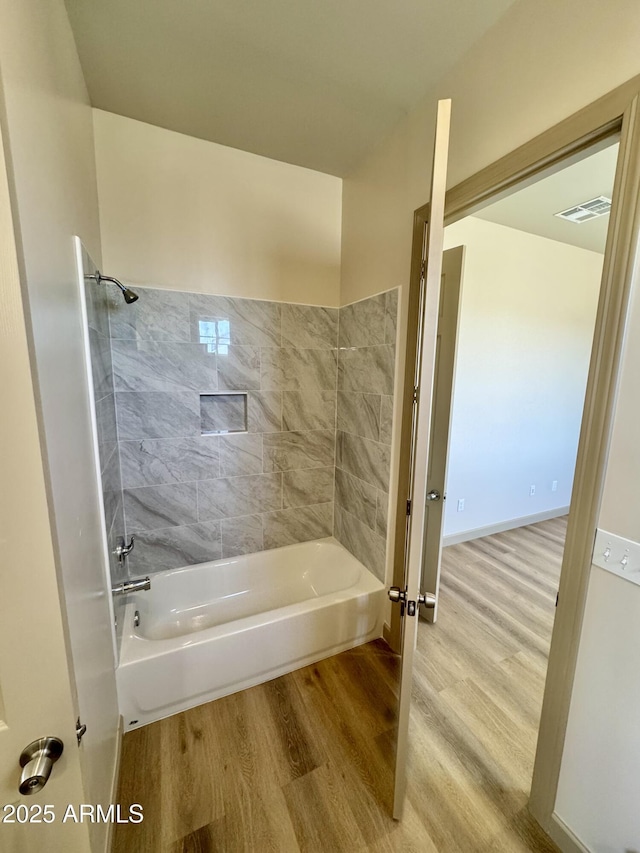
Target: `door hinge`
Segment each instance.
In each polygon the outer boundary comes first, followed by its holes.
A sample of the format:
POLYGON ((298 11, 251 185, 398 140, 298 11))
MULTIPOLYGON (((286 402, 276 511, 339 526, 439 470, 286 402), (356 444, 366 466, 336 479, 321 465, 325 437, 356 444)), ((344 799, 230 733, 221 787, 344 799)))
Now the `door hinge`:
POLYGON ((416 385, 413 390, 413 404, 417 403, 418 399, 418 393, 419 389, 416 385))
POLYGON ((409 516, 411 515, 411 507, 412 503, 411 500, 407 500, 406 505, 406 515, 409 516))
POLYGON ((426 271, 426 262, 424 259, 421 261, 420 274, 421 281, 425 281, 426 271))
POLYGON ((76 733, 78 744, 79 746, 82 739, 87 730, 86 724, 81 723, 80 717, 78 717, 76 723, 76 733))

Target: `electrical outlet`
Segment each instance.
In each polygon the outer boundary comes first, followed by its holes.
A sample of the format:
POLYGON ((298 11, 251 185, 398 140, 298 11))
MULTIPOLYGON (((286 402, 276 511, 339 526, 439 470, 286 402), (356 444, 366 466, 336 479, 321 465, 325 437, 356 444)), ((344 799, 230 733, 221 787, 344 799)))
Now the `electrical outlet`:
POLYGON ((459 498, 457 504, 457 511, 460 512, 464 511, 465 507, 465 499, 463 498, 459 498))
POLYGON ((530 484, 530 489, 529 494, 530 496, 534 496, 536 492, 536 487, 533 483, 531 486, 530 484))
POLYGON ((556 492, 558 488, 558 482, 557 480, 553 480, 552 482, 551 489, 552 492, 556 492))

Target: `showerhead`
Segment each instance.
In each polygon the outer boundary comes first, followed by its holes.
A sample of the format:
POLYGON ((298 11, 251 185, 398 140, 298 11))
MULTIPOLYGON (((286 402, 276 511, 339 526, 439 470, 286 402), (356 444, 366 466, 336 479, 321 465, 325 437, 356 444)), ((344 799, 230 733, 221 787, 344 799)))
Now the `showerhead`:
POLYGON ((127 304, 130 304, 138 300, 139 296, 132 290, 123 285, 120 281, 113 277, 102 275, 97 269, 95 273, 85 277, 96 281, 99 284, 105 281, 115 284, 120 289, 127 304))
POLYGON ((126 287, 121 287, 124 299, 127 304, 130 304, 138 300, 139 296, 132 290, 126 287))

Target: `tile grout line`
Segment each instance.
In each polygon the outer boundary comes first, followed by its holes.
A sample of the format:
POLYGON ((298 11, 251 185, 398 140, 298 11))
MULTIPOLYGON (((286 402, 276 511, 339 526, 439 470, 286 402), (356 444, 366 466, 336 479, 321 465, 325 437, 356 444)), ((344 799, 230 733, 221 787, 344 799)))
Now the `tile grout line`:
POLYGON ((195 521, 183 524, 171 525, 155 528, 137 528, 132 531, 134 535, 141 534, 152 534, 160 531, 175 530, 194 527, 201 524, 212 525, 216 524, 221 527, 222 523, 226 521, 231 521, 243 518, 260 517, 264 522, 264 516, 280 513, 289 513, 299 509, 310 509, 316 507, 328 506, 333 505, 334 501, 325 501, 317 503, 298 505, 286 508, 267 510, 251 513, 245 513, 240 515, 224 516, 217 518, 195 521))
MULTIPOLYGON (((174 486, 189 485, 210 482, 212 483, 221 480, 237 480, 247 478, 263 477, 266 476, 270 477, 304 471, 324 471, 333 470, 334 466, 330 464, 310 467, 285 469, 269 472, 263 472, 261 471, 253 473, 232 475, 223 475, 216 477, 209 477, 191 480, 185 480, 173 481, 165 483, 156 483, 139 486, 127 486, 122 489, 128 492, 137 490, 158 488, 168 486, 172 487, 174 486)), ((354 475, 350 475, 360 479, 354 475)))
POLYGON ((336 394, 335 400, 334 423, 334 454, 333 477, 333 501, 334 509, 332 515, 331 525, 332 535, 336 535, 335 509, 337 502, 336 474, 338 469, 338 420, 340 384, 340 359, 341 355, 340 344, 340 330, 342 309, 340 308, 337 313, 336 334, 336 342, 337 350, 335 380, 336 394))
POLYGON ((377 533, 376 529, 369 526, 364 520, 360 518, 354 513, 343 505, 339 504, 342 511, 353 518, 370 531, 380 539, 386 541, 385 537, 383 537, 377 533))

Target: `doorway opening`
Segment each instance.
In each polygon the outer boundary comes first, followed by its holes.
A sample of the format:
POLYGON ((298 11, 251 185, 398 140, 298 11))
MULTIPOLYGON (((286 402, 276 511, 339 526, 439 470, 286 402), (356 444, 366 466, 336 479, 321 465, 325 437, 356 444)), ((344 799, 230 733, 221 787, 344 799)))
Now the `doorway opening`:
POLYGON ((599 294, 609 216, 606 210, 580 222, 560 218, 557 212, 577 207, 576 202, 598 198, 611 199, 618 148, 618 142, 445 228, 445 249, 464 244, 465 258, 457 338, 457 350, 449 447, 443 545, 450 545, 568 513, 599 294))
POLYGON ((437 594, 438 604, 419 624, 415 666, 416 727, 423 717, 426 726, 417 741, 425 756, 414 760, 414 783, 429 791, 431 807, 448 815, 461 839, 472 825, 476 844, 480 825, 489 845, 513 832, 536 843, 532 849, 547 849, 527 810, 566 530, 601 283, 609 217, 605 212, 576 222, 555 215, 598 197, 611 200, 619 145, 616 136, 578 160, 447 227, 444 246, 451 254, 465 247, 459 279, 444 257, 441 310, 447 299, 447 288, 460 288, 456 314, 439 336, 431 438, 444 461, 442 472, 445 501, 428 504, 423 569, 421 591, 437 594), (446 383, 447 345, 454 348, 452 393, 438 389, 440 370, 446 383), (440 446, 438 450, 438 405, 449 407, 440 446), (446 805, 452 799, 467 802, 457 816, 446 805), (443 768, 451 781, 447 788, 440 784, 443 768), (430 541, 430 528, 437 528, 437 542, 430 541), (430 516, 440 513, 440 522, 432 525, 430 516))

